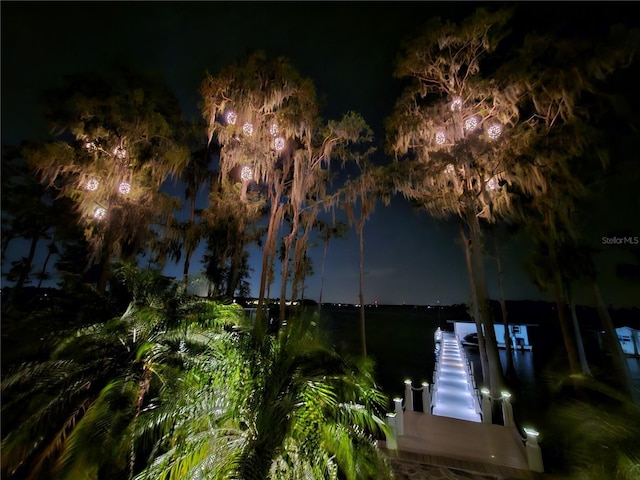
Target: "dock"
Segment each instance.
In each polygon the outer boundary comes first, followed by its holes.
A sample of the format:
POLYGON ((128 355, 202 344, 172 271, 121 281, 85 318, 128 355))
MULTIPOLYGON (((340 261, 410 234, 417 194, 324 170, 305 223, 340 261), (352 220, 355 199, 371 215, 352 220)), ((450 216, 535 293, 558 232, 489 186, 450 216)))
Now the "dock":
POLYGON ((387 452, 398 478, 405 480, 416 480, 433 478, 540 479, 543 471, 540 450, 537 444, 537 432, 528 432, 523 436, 514 424, 508 395, 503 399, 505 416, 503 424, 493 424, 489 416, 482 416, 483 401, 477 389, 463 348, 454 333, 442 332, 434 375, 434 385, 424 383, 418 388, 414 387, 409 380, 405 381, 405 399, 394 398, 395 412, 388 414, 387 420, 394 434, 378 444, 387 452), (423 412, 413 410, 414 395, 417 391, 422 394, 423 412))

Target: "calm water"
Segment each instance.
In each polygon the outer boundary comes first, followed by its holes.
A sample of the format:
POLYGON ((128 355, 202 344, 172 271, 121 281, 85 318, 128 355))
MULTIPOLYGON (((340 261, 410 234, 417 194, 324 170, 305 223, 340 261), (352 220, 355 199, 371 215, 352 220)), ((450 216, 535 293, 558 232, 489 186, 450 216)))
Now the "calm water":
MULTIPOLYGON (((404 379, 412 379, 415 387, 425 380, 431 383, 434 364, 434 333, 439 324, 448 325, 444 319, 439 319, 437 313, 424 307, 389 308, 381 307, 366 309, 367 352, 376 364, 376 373, 379 384, 390 400, 395 396, 404 396, 404 379)), ((544 410, 549 404, 547 372, 551 371, 556 360, 562 353, 558 348, 550 347, 547 335, 535 327, 529 329, 532 351, 514 351, 514 364, 518 379, 509 388, 517 422, 523 426, 529 425, 536 427, 540 424, 544 410)), ((320 325, 338 350, 344 353, 360 354, 359 311, 354 308, 341 308, 323 309, 320 325)), ((640 359, 627 358, 636 391, 640 399, 640 359)), ((464 348, 474 365, 478 384, 481 384, 481 368, 476 348, 464 348)), ((503 366, 506 365, 506 351, 501 349, 500 353, 503 366)))

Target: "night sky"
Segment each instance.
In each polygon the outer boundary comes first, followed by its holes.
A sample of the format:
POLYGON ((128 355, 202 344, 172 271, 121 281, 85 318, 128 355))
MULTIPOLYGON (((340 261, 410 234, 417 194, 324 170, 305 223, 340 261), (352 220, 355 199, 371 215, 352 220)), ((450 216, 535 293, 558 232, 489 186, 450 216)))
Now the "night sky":
MULTIPOLYGON (((383 137, 383 119, 390 115, 402 84, 392 77, 394 59, 400 51, 401 41, 434 15, 453 20, 463 19, 482 3, 454 2, 19 2, 2 1, 2 143, 15 145, 26 139, 43 138, 47 135, 40 102, 42 91, 60 84, 66 74, 88 72, 107 72, 117 64, 161 74, 180 101, 186 116, 196 117, 199 99, 198 88, 207 71, 214 74, 222 67, 255 50, 265 50, 270 56, 285 55, 302 74, 313 79, 324 106, 324 118, 336 119, 349 110, 359 111, 373 128, 379 143, 383 137)), ((415 213, 404 199, 395 196, 388 208, 381 204, 365 226, 365 301, 386 304, 450 304, 470 301, 467 273, 456 222, 435 221, 424 213, 415 213)), ((602 237, 618 231, 640 237, 639 195, 625 184, 596 201, 586 242, 602 248, 597 260, 604 299, 615 306, 640 306, 640 284, 616 277, 616 265, 638 263, 640 245, 601 245, 602 237)), ((636 18, 633 2, 505 2, 518 7, 515 29, 562 20, 588 23, 593 28, 605 28, 615 20, 636 18)), ((347 239, 331 241, 327 263, 323 300, 329 302, 358 302, 358 247, 356 230, 350 230, 347 239)), ((530 246, 525 238, 516 238, 504 246, 505 294, 508 299, 551 299, 551 295, 538 293, 522 266, 530 246)), ((316 275, 307 281, 306 298, 318 299, 322 247, 320 243, 311 251, 316 275)), ((260 251, 253 247, 251 259, 254 268, 253 295, 258 293, 260 251)), ((492 262, 486 261, 490 295, 497 299, 497 279, 492 262)), ((181 266, 168 266, 165 273, 181 278, 181 266)), ((19 241, 11 246, 9 255, 23 255, 19 241)), ((193 259, 191 273, 200 271, 199 260, 193 259)), ((270 290, 279 293, 279 279, 270 290)), ((501 2, 487 2, 490 7, 500 6, 501 2)), ((590 303, 586 297, 578 297, 581 303, 590 303)))

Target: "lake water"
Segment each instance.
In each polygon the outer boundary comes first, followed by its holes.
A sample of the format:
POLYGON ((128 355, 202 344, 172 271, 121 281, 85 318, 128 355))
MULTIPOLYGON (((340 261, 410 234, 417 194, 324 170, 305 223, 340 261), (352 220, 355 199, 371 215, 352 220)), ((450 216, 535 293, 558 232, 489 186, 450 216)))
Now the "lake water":
MULTIPOLYGON (((435 310, 424 307, 368 307, 366 311, 367 354, 376 363, 376 377, 382 390, 388 395, 390 410, 393 396, 404 396, 404 379, 411 379, 416 387, 424 381, 431 383, 435 359, 434 332, 439 325, 448 326, 446 319, 435 310)), ((509 387, 516 420, 520 426, 530 425, 535 428, 541 424, 544 410, 549 404, 549 388, 545 373, 553 369, 554 362, 564 362, 562 348, 550 341, 548 333, 537 327, 529 327, 529 333, 533 351, 514 351, 514 366, 519 380, 509 387)), ((340 353, 360 354, 360 341, 359 310, 355 308, 336 307, 330 308, 323 307, 320 325, 340 353)), ((640 399, 640 358, 627 358, 636 391, 640 399)), ((464 348, 473 363, 478 385, 481 381, 481 368, 476 348, 464 348)), ((506 350, 500 349, 502 365, 506 365, 506 350)))

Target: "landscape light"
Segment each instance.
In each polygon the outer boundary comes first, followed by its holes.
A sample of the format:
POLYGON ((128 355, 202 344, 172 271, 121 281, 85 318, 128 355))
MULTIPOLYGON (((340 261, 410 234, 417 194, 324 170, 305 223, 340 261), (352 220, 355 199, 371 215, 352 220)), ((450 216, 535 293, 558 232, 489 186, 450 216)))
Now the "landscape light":
POLYGON ((459 97, 455 97, 452 102, 450 107, 451 109, 451 111, 460 111, 461 109, 462 103, 462 99, 459 97))
POLYGON ((279 132, 279 128, 277 124, 275 123, 274 123, 270 126, 269 131, 269 132, 273 137, 277 136, 279 132))
POLYGON ((241 170, 241 172, 240 177, 242 181, 248 181, 252 180, 253 176, 253 173, 251 167, 247 166, 243 166, 241 170))
POLYGON ((251 123, 247 122, 243 125, 243 134, 246 136, 252 136, 253 132, 253 126, 251 123))
POLYGON ((471 131, 475 130, 478 126, 478 119, 475 115, 466 119, 464 125, 465 130, 470 131, 471 131))
POLYGON ((436 134, 435 139, 437 144, 440 145, 444 144, 446 140, 446 135, 444 131, 440 130, 436 132, 436 134))
POLYGON ((283 150, 284 148, 285 142, 283 137, 277 137, 274 142, 274 146, 275 150, 279 152, 283 150))
POLYGON ((131 188, 131 185, 128 183, 124 181, 119 184, 118 190, 120 194, 125 195, 129 193, 131 188))
POLYGON ((237 114, 233 111, 228 111, 226 115, 226 120, 227 124, 234 125, 236 125, 235 124, 237 120, 237 114))
POLYGON ((86 184, 86 189, 90 191, 94 191, 98 189, 99 183, 97 179, 93 178, 94 179, 90 179, 86 184))
POLYGON ((104 219, 104 218, 106 215, 106 209, 102 207, 96 207, 94 210, 93 215, 95 219, 100 220, 104 219))
POLYGON ((497 139, 501 134, 502 130, 502 129, 501 125, 497 123, 492 123, 494 124, 490 125, 487 131, 489 137, 493 140, 497 139))

